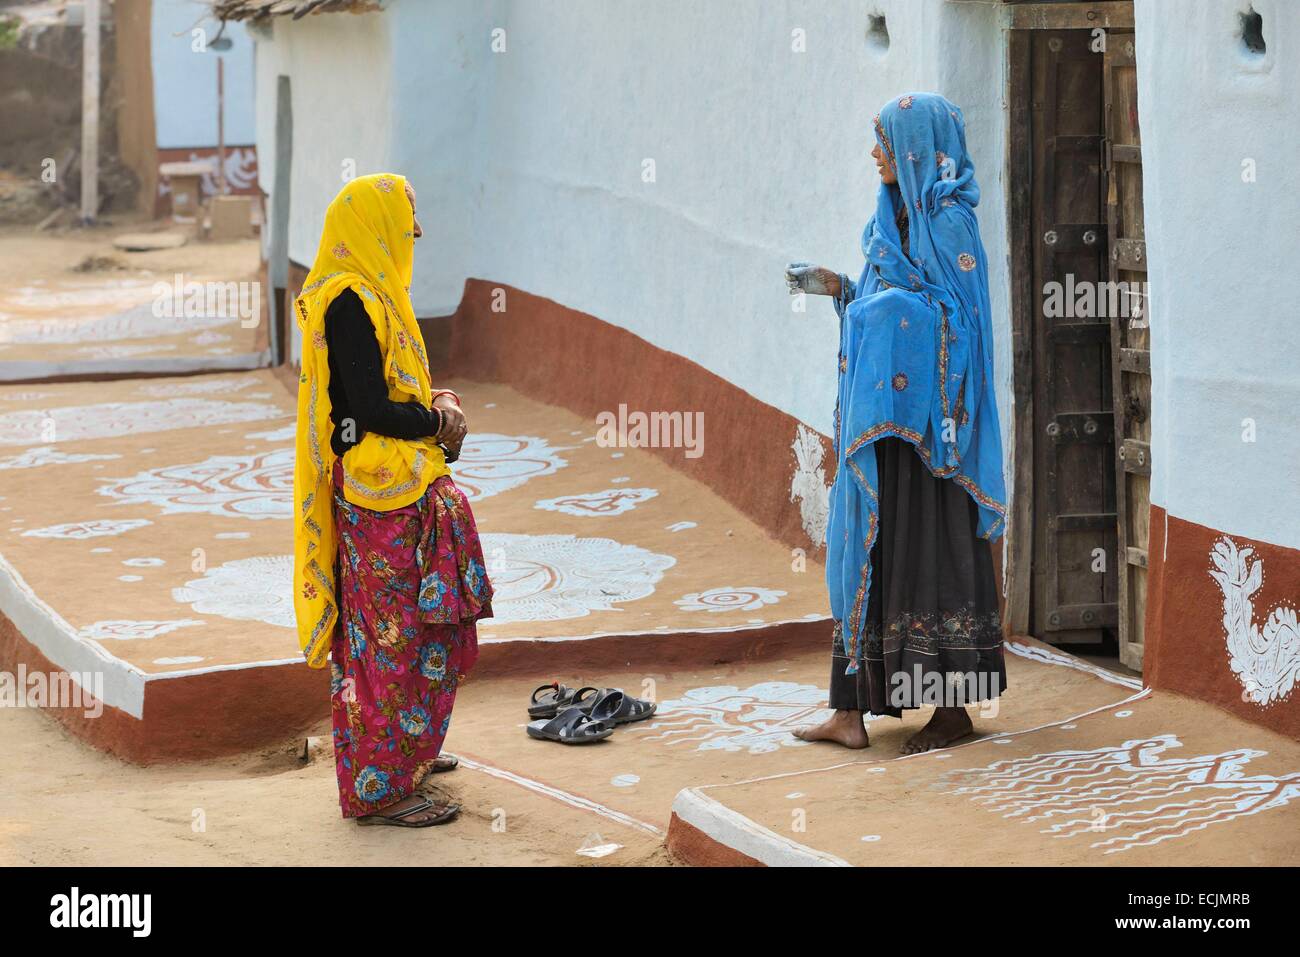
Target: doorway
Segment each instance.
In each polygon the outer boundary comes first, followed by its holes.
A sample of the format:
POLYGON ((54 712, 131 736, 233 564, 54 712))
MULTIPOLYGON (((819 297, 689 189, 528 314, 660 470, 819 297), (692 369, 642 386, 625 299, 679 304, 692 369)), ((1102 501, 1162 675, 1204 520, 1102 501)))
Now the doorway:
POLYGON ((1009 42, 1009 206, 1012 276, 1014 514, 1007 549, 1008 629, 1063 646, 1110 646, 1128 668, 1141 670, 1149 527, 1150 431, 1150 375, 1141 166, 1132 6, 1128 0, 1104 0, 1092 3, 1012 3, 1009 42))

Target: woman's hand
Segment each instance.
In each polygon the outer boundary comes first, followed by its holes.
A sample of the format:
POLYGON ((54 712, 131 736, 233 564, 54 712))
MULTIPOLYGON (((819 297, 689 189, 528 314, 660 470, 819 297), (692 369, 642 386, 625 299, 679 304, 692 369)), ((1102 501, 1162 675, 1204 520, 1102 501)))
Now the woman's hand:
POLYGON ((436 441, 450 450, 458 452, 467 432, 467 424, 463 411, 452 394, 442 393, 435 398, 433 406, 441 412, 442 426, 436 437, 436 441))
POLYGON ((841 289, 839 275, 831 270, 805 262, 792 262, 786 267, 786 279, 792 295, 801 294, 839 296, 841 289))

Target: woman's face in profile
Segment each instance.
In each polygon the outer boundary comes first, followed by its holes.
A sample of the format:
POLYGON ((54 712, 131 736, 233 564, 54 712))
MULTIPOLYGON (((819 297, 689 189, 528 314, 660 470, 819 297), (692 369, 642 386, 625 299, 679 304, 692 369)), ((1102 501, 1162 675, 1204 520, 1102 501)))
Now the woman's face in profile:
POLYGON ((415 239, 419 239, 423 233, 421 225, 415 215, 416 209, 416 194, 414 188, 408 181, 405 186, 405 192, 412 209, 413 217, 413 235, 415 239))
POLYGON ((878 142, 874 146, 870 154, 874 159, 882 182, 887 185, 897 185, 897 177, 895 172, 885 155, 878 142))

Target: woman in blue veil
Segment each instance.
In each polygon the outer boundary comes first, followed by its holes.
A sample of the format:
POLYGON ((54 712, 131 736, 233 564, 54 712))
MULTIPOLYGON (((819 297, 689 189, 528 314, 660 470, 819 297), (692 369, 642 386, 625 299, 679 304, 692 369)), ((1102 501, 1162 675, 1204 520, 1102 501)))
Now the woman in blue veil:
POLYGON ((902 746, 905 754, 942 747, 974 731, 966 706, 996 699, 1006 686, 997 582, 988 541, 1001 536, 1006 511, 999 419, 995 400, 987 265, 974 211, 979 198, 960 109, 939 95, 916 92, 890 101, 874 120, 876 145, 872 152, 881 176, 876 212, 863 233, 864 268, 857 282, 823 267, 793 262, 786 272, 792 293, 829 294, 840 318, 840 349, 834 443, 837 459, 827 539, 827 578, 834 626, 829 704, 836 712, 826 723, 797 732, 804 741, 828 740, 859 749, 868 745, 864 714, 901 717, 905 710, 934 705, 931 720, 902 746))

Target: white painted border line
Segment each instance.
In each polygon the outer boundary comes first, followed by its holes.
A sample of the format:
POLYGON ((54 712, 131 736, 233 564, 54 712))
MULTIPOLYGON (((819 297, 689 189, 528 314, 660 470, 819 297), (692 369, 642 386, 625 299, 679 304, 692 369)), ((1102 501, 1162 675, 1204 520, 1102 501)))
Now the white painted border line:
MULTIPOLYGON (((194 677, 219 672, 264 667, 276 667, 303 664, 306 660, 301 656, 244 662, 236 662, 153 672, 147 672, 116 657, 106 650, 91 642, 100 653, 140 673, 144 682, 194 677)), ((480 644, 505 644, 534 641, 580 641, 604 638, 645 638, 657 636, 668 637, 683 635, 742 632, 762 629, 776 625, 792 624, 813 620, 801 618, 778 622, 710 629, 638 632, 610 632, 562 638, 513 638, 481 639, 480 644)), ((58 618, 57 614, 45 603, 33 595, 34 600, 48 610, 45 614, 58 618)), ((84 642, 67 623, 63 622, 71 632, 74 641, 84 642)), ((21 589, 32 591, 18 576, 21 589)), ((4 601, 0 599, 0 611, 8 612, 4 601)), ((4 566, 9 565, 0 557, 4 566)))
POLYGON ((1118 708, 1151 695, 1151 689, 1147 688, 1121 700, 1097 707, 1088 711, 1026 729, 997 733, 988 733, 967 741, 927 751, 881 759, 863 759, 841 762, 832 765, 786 772, 729 782, 697 786, 699 791, 732 787, 812 774, 854 766, 880 766, 904 760, 922 757, 965 748, 995 740, 1028 734, 1075 721, 1105 711, 1118 708))
POLYGON ((1041 663, 1061 665, 1090 674, 1105 681, 1135 690, 1141 690, 1144 686, 1139 679, 1117 673, 1090 663, 1071 655, 1046 648, 1006 640, 1004 643, 1008 651, 1025 659, 1041 663))
POLYGON ((578 809, 588 811, 629 827, 638 829, 660 838, 665 835, 662 829, 596 802, 468 757, 463 754, 457 754, 461 765, 510 782, 578 809))
POLYGON ((0 382, 17 382, 70 376, 103 375, 146 375, 169 374, 180 375, 197 372, 246 371, 270 366, 270 349, 265 349, 259 352, 203 357, 145 357, 95 360, 42 361, 38 360, 0 361, 0 382))
MULTIPOLYGON (((712 627, 665 629, 667 630, 599 632, 582 635, 562 636, 479 637, 479 644, 502 644, 518 642, 559 642, 582 641, 603 638, 629 638, 670 637, 682 635, 736 633, 761 630, 795 624, 813 624, 831 621, 831 616, 819 616, 814 618, 805 617, 753 624, 712 627)), ((510 622, 509 625, 527 625, 527 622, 510 622)), ((491 621, 485 618, 484 623, 491 621)))
POLYGON ((137 719, 143 718, 145 676, 141 670, 114 656, 97 644, 80 638, 76 630, 46 602, 40 598, 5 557, 0 554, 0 610, 10 619, 22 638, 39 650, 53 666, 74 676, 87 672, 102 673, 104 678, 101 699, 105 705, 119 709, 137 719))
POLYGON ((248 662, 239 662, 160 672, 145 672, 144 676, 145 682, 192 677, 221 672, 244 670, 255 668, 272 667, 300 664, 305 665, 307 660, 300 655, 295 657, 248 662))
POLYGON ((693 788, 687 788, 678 792, 671 809, 684 822, 696 828, 716 842, 756 860, 769 867, 851 867, 848 862, 831 854, 805 846, 770 830, 693 788))

